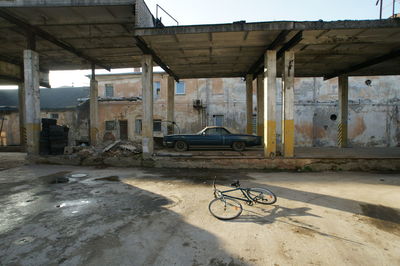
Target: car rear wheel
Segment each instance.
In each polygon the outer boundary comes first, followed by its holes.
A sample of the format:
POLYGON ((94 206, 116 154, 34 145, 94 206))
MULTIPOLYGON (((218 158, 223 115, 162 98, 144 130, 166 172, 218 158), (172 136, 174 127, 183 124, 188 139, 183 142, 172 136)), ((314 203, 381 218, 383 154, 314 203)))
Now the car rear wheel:
POLYGON ((244 142, 234 142, 232 145, 232 149, 236 151, 244 151, 246 146, 244 142))
POLYGON ((180 152, 185 151, 189 150, 188 149, 188 144, 184 141, 176 141, 174 146, 175 150, 180 152))

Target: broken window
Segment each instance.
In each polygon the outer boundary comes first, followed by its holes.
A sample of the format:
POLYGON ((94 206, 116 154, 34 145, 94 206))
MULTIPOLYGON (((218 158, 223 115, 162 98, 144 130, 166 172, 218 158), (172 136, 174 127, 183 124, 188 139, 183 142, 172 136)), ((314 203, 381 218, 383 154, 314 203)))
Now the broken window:
POLYGON ((135 134, 137 135, 141 135, 142 131, 142 120, 140 119, 136 119, 135 122, 135 134))
POLYGON ((59 114, 57 113, 51 113, 50 116, 51 119, 58 119, 59 118, 59 114))
POLYGON ((176 85, 176 93, 177 95, 181 95, 185 94, 185 83, 181 81, 182 82, 177 82, 176 85))
POLYGON ((106 84, 105 87, 105 97, 114 97, 114 89, 113 84, 106 84))
POLYGON ((161 94, 161 83, 159 82, 154 82, 153 87, 153 98, 156 100, 160 98, 161 94))
POLYGON ((106 130, 115 130, 116 125, 115 121, 106 121, 105 124, 106 130))
POLYGON ((156 132, 161 132, 161 127, 162 129, 161 124, 161 120, 153 120, 153 131, 156 132))

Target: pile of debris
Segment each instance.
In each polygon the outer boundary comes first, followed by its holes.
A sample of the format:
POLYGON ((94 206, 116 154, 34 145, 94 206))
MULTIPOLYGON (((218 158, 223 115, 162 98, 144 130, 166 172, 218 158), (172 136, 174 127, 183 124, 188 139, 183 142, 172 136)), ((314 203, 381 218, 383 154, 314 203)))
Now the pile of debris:
POLYGON ((142 146, 140 142, 124 141, 119 140, 117 141, 111 141, 105 142, 96 146, 83 146, 67 147, 65 150, 65 154, 76 154, 82 157, 99 157, 97 156, 106 157, 130 157, 142 153, 142 146))

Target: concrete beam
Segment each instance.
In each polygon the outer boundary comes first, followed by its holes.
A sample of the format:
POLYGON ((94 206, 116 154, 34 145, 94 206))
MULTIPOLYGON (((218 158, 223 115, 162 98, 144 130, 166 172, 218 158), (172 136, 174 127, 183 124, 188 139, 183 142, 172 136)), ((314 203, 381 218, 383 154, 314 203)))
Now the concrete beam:
POLYGON ((171 123, 169 122, 174 122, 174 106, 175 86, 175 82, 173 77, 169 76, 168 75, 167 86, 167 118, 168 124, 167 128, 168 134, 174 134, 174 125, 171 123))
POLYGON ((264 156, 267 158, 274 158, 276 155, 276 95, 277 91, 276 84, 276 74, 277 70, 276 68, 277 64, 276 55, 277 54, 275 50, 268 50, 265 55, 265 59, 264 80, 264 125, 264 156))
POLYGON ((54 0, 48 1, 26 0, 15 0, 11 1, 0 1, 0 7, 20 7, 20 8, 24 7, 28 8, 29 7, 64 7, 85 6, 114 6, 129 5, 129 6, 134 4, 135 0, 54 0))
POLYGON ((143 159, 150 159, 154 152, 153 127, 153 59, 151 55, 145 54, 142 58, 142 80, 143 110, 142 131, 142 135, 143 159))
POLYGON ((259 136, 264 137, 264 75, 260 74, 257 78, 257 135, 259 136))
POLYGON ((141 38, 137 36, 135 37, 136 43, 136 44, 141 51, 145 54, 153 55, 152 56, 153 60, 167 73, 171 76, 178 82, 179 82, 179 77, 164 63, 162 61, 152 49, 148 47, 145 41, 141 38))
POLYGON ((26 148, 28 155, 39 155, 40 124, 41 122, 40 105, 39 76, 39 55, 35 51, 29 50, 24 50, 24 81, 25 89, 25 108, 26 144, 26 148))
POLYGON ((294 157, 295 128, 294 123, 294 83, 295 61, 295 55, 293 51, 288 51, 284 53, 283 87, 282 94, 282 139, 283 155, 287 158, 294 157))
POLYGON ((286 21, 282 22, 243 23, 221 24, 201 25, 181 27, 151 28, 143 28, 135 30, 135 35, 139 36, 160 35, 188 34, 205 33, 229 32, 262 31, 302 30, 324 30, 347 29, 360 29, 383 28, 396 28, 400 27, 400 20, 390 19, 392 20, 349 20, 326 22, 315 21, 309 22, 286 21))
POLYGON ((349 74, 356 71, 384 62, 388 60, 391 60, 400 57, 400 50, 395 50, 391 52, 382 56, 377 57, 372 59, 370 59, 364 62, 335 72, 324 76, 324 80, 326 80, 343 75, 349 74))
MULTIPOLYGON (((283 30, 275 39, 271 44, 270 43, 266 49, 267 50, 273 50, 275 49, 284 42, 285 39, 290 32, 289 30, 283 30)), ((259 73, 261 68, 261 72, 262 72, 264 61, 265 55, 265 51, 259 58, 250 68, 248 72, 248 74, 250 74, 259 73)), ((253 78, 257 78, 255 77, 253 76, 253 78)))
POLYGON ((0 9, 0 17, 11 23, 12 23, 23 29, 28 33, 36 35, 41 38, 46 40, 63 49, 74 54, 79 57, 83 58, 89 62, 101 67, 109 71, 110 71, 110 67, 104 64, 98 60, 87 55, 73 47, 72 45, 64 41, 60 40, 54 36, 36 26, 30 24, 22 19, 3 9, 0 9))
MULTIPOLYGON (((292 49, 298 44, 302 41, 303 37, 303 31, 299 31, 297 34, 286 43, 282 46, 282 47, 277 53, 277 60, 278 60, 283 57, 284 53, 289 50, 292 49)), ((262 68, 256 72, 255 73, 253 77, 256 78, 258 75, 262 73, 262 68)))
POLYGON ((339 108, 338 139, 338 146, 342 148, 344 148, 348 146, 348 76, 344 75, 340 75, 338 79, 339 108))
POLYGON ((99 141, 98 116, 98 83, 96 79, 95 78, 95 71, 93 67, 90 83, 90 144, 93 146, 97 145, 99 141))
POLYGON ((253 88, 253 82, 252 75, 247 75, 246 78, 246 119, 247 123, 246 130, 247 134, 253 134, 253 88))
MULTIPOLYGON (((0 61, 0 84, 5 85, 13 85, 21 83, 23 83, 24 79, 23 70, 23 64, 21 64, 21 65, 3 61, 0 61)), ((39 72, 40 86, 50 88, 49 79, 49 72, 47 71, 41 71, 39 72)))

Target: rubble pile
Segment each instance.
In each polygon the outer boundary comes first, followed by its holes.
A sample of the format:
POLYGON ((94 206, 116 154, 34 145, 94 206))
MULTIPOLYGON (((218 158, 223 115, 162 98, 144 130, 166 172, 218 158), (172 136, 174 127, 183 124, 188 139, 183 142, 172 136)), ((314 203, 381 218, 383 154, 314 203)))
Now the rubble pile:
POLYGON ((123 141, 117 140, 119 141, 108 141, 103 143, 96 146, 81 146, 67 147, 64 153, 70 155, 75 154, 82 158, 93 157, 130 157, 142 153, 142 147, 141 143, 137 142, 127 141, 123 141))

